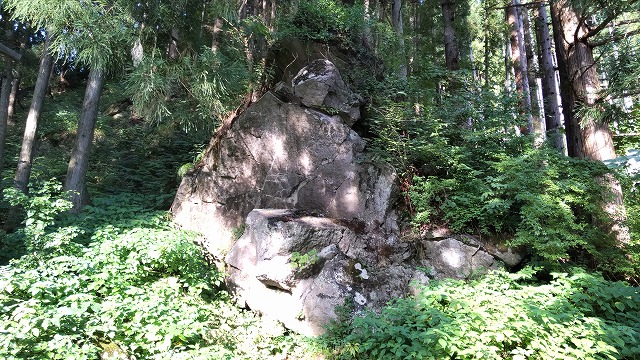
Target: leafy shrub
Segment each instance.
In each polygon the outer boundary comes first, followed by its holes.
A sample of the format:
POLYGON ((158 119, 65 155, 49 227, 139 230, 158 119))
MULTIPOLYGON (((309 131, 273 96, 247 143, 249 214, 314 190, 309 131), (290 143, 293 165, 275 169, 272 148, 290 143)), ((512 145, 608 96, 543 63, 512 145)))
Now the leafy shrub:
POLYGON ((302 40, 322 42, 326 43, 331 42, 335 43, 348 44, 354 39, 361 34, 364 24, 364 8, 360 5, 345 6, 341 2, 334 0, 320 0, 314 1, 308 0, 304 0, 299 2, 297 9, 283 17, 278 26, 279 37, 283 38, 289 36, 295 37, 302 40))
POLYGON ((483 235, 500 235, 515 246, 523 245, 533 250, 535 255, 554 262, 567 259, 594 260, 613 271, 623 271, 623 257, 611 250, 612 243, 606 234, 596 225, 610 222, 600 205, 607 191, 598 180, 609 171, 601 163, 569 158, 546 146, 534 147, 532 137, 520 135, 515 129, 522 125, 521 119, 507 109, 515 108, 514 98, 497 96, 489 92, 480 92, 480 97, 470 96, 476 93, 461 90, 453 95, 443 97, 438 104, 384 103, 372 121, 376 137, 373 141, 375 155, 393 163, 404 178, 403 189, 409 198, 413 224, 419 228, 437 225, 445 226, 456 232, 465 232, 483 235))
POLYGON ((167 220, 166 213, 148 210, 143 206, 148 200, 129 194, 98 198, 77 217, 70 215, 49 227, 48 237, 66 239, 59 244, 60 251, 34 261, 32 253, 0 268, 0 357, 6 359, 27 358, 50 359, 56 358, 73 359, 96 358, 98 353, 116 348, 135 358, 231 358, 245 359, 268 358, 277 353, 291 351, 295 344, 281 325, 261 320, 250 313, 241 311, 233 305, 227 294, 219 288, 223 275, 209 267, 204 261, 200 248, 194 244, 194 235, 178 230, 167 220))
POLYGON ((321 340, 330 358, 341 359, 530 359, 562 358, 587 359, 637 358, 640 354, 640 324, 636 321, 640 316, 640 293, 637 289, 619 282, 610 282, 597 275, 588 274, 577 270, 571 275, 557 273, 549 284, 534 284, 533 270, 527 269, 519 274, 496 272, 471 283, 450 280, 432 283, 413 298, 396 300, 383 309, 380 314, 370 313, 347 322, 335 323, 321 340))
POLYGON ((512 245, 530 245, 537 254, 551 261, 568 257, 568 252, 573 249, 584 249, 596 255, 598 251, 597 243, 606 237, 593 224, 594 220, 607 221, 599 206, 605 189, 595 180, 607 171, 600 164, 568 158, 551 149, 541 148, 528 150, 516 156, 506 156, 494 161, 481 161, 482 167, 453 167, 451 178, 427 177, 416 176, 410 194, 417 212, 414 222, 423 224, 434 218, 433 214, 439 215, 455 231, 478 231, 483 234, 498 233, 513 233, 512 245))
POLYGON ((65 242, 65 237, 52 234, 49 229, 61 213, 70 209, 72 205, 68 198, 67 194, 62 192, 62 185, 54 178, 36 187, 32 185, 28 195, 14 188, 3 189, 4 198, 13 208, 13 217, 20 216, 19 211, 24 212, 24 227, 12 234, 7 234, 0 244, 2 248, 13 246, 21 249, 10 249, 11 252, 18 253, 23 248, 34 256, 39 257, 52 253, 57 253, 65 242))

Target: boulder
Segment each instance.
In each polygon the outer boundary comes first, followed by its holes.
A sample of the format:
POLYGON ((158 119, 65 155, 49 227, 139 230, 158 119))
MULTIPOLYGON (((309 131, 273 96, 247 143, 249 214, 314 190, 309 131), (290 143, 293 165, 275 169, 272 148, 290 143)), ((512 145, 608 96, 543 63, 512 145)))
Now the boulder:
POLYGON ((360 107, 363 103, 363 99, 359 96, 351 92, 345 84, 336 66, 330 61, 323 59, 319 59, 312 62, 301 70, 292 80, 293 93, 300 98, 301 102, 307 107, 324 109, 328 111, 340 114, 347 125, 352 126, 356 121, 360 119, 360 107))
POLYGON ((247 217, 245 231, 226 256, 229 288, 233 291, 241 303, 258 312, 276 318, 289 328, 306 335, 320 335, 324 330, 324 326, 336 317, 335 308, 349 300, 359 308, 381 308, 388 300, 408 294, 410 280, 420 277, 416 273, 420 271, 400 263, 393 263, 388 266, 379 266, 381 257, 391 258, 393 254, 380 252, 388 245, 395 249, 404 249, 398 244, 384 244, 386 240, 369 235, 359 234, 342 221, 314 215, 300 211, 276 209, 255 209, 247 217), (362 252, 366 247, 367 253, 362 252))
POLYGON ((456 237, 444 230, 416 240, 401 240, 394 203, 396 190, 396 176, 391 166, 366 161, 365 141, 349 127, 359 118, 359 97, 348 90, 334 65, 325 60, 316 60, 294 77, 291 86, 281 83, 220 130, 212 140, 201 162, 183 178, 171 209, 174 220, 184 228, 202 233, 202 243, 209 258, 224 260, 229 275, 227 283, 241 304, 281 321, 289 328, 307 335, 320 335, 329 321, 336 318, 335 307, 349 301, 359 310, 367 309, 379 310, 388 301, 416 291, 412 284, 425 284, 434 279, 452 278, 465 279, 507 263, 512 266, 522 259, 522 254, 467 236, 456 237))
POLYGON ((448 238, 441 240, 425 240, 421 241, 422 253, 419 260, 420 265, 427 270, 427 274, 434 279, 454 278, 455 279, 466 279, 475 274, 483 273, 491 269, 495 269, 499 266, 495 258, 486 252, 480 244, 476 246, 470 245, 453 238, 448 238))
POLYGON ((396 175, 391 167, 367 162, 364 156, 365 141, 345 123, 346 113, 335 114, 328 108, 349 109, 349 104, 335 104, 341 96, 347 96, 338 72, 325 61, 321 72, 310 69, 301 71, 300 80, 294 88, 314 105, 322 96, 309 100, 312 88, 328 88, 321 107, 310 108, 285 99, 270 91, 240 115, 226 131, 218 133, 211 142, 202 161, 184 177, 171 208, 174 220, 184 228, 203 233, 203 243, 209 252, 218 255, 227 251, 236 239, 234 235, 241 227, 250 211, 256 208, 293 209, 318 212, 332 218, 355 222, 361 225, 361 231, 377 231, 388 234, 398 230, 392 208, 396 175))

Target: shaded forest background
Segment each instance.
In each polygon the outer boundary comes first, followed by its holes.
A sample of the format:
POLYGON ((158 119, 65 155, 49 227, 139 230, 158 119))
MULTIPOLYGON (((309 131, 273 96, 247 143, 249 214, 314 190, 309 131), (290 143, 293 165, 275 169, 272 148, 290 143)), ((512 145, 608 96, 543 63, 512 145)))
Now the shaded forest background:
POLYGON ((4 358, 95 358, 97 353, 145 358, 306 358, 322 353, 329 358, 542 358, 561 355, 570 358, 632 358, 640 356, 640 296, 636 288, 640 272, 640 201, 637 190, 639 43, 638 1, 555 0, 538 2, 513 0, 371 1, 302 0, 132 1, 3 0, 1 42, 6 46, 0 100, 0 167, 2 195, 0 210, 1 303, 0 352, 4 358), (191 234, 175 229, 166 213, 181 177, 198 163, 214 130, 223 126, 280 80, 287 79, 290 62, 283 61, 287 49, 299 42, 337 59, 346 82, 366 100, 365 116, 354 128, 367 139, 370 161, 390 162, 398 172, 407 241, 441 228, 528 249, 530 256, 522 268, 459 282, 437 282, 413 298, 398 300, 382 313, 340 320, 321 339, 305 340, 268 320, 236 307, 222 286, 223 275, 206 264, 191 234))

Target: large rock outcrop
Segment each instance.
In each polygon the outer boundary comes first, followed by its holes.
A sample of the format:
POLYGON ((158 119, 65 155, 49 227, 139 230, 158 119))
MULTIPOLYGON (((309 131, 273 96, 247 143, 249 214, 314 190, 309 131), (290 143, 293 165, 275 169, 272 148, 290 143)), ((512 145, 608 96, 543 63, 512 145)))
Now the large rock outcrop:
POLYGON ((395 217, 390 211, 395 180, 395 175, 391 167, 366 162, 363 153, 366 142, 344 122, 358 120, 357 96, 352 94, 341 79, 338 70, 326 60, 317 60, 303 70, 292 88, 286 87, 277 93, 269 92, 237 118, 229 129, 212 140, 201 163, 183 179, 171 209, 175 221, 185 228, 197 231, 204 235, 204 243, 210 252, 217 253, 227 251, 235 240, 233 235, 243 224, 250 211, 256 208, 294 209, 313 211, 332 217, 361 223, 364 231, 393 231, 395 217), (306 97, 301 100, 293 91, 306 97))
POLYGON ((413 283, 427 283, 430 279, 453 278, 463 279, 496 267, 502 262, 518 262, 518 255, 508 251, 499 252, 474 238, 449 236, 407 240, 400 237, 394 205, 395 175, 391 167, 366 161, 364 140, 349 127, 359 119, 359 97, 349 91, 335 66, 326 60, 316 60, 296 74, 290 85, 281 83, 245 111, 223 132, 219 132, 211 142, 202 161, 183 179, 171 209, 176 222, 186 228, 202 233, 202 243, 209 254, 225 262, 229 276, 227 283, 240 302, 252 309, 276 318, 292 329, 310 335, 322 334, 324 325, 336 317, 335 307, 349 301, 359 308, 379 309, 389 300, 409 294, 413 283))

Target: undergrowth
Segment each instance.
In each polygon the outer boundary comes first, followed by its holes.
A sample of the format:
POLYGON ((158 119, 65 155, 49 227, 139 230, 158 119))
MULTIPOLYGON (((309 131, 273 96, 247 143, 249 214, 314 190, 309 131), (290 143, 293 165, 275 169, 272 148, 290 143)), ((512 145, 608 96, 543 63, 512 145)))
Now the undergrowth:
POLYGON ((110 355, 117 350, 132 358, 145 359, 238 359, 283 358, 294 350, 297 341, 280 324, 260 318, 235 306, 226 291, 220 289, 224 275, 205 263, 200 249, 194 242, 195 234, 178 230, 169 222, 166 212, 147 209, 144 204, 150 201, 143 196, 126 193, 98 198, 78 215, 52 216, 65 208, 54 204, 64 202, 64 194, 56 193, 57 187, 48 186, 50 202, 41 201, 42 193, 26 197, 6 192, 7 197, 30 207, 23 231, 12 233, 12 237, 21 237, 27 245, 27 254, 0 269, 0 357, 4 359, 95 359, 99 353, 110 355))
POLYGON ((541 285, 530 267, 518 273, 495 272, 470 283, 451 280, 433 282, 420 290, 416 296, 391 302, 379 313, 370 312, 354 318, 346 316, 334 323, 321 342, 329 359, 590 359, 637 359, 640 354, 640 291, 623 283, 606 281, 599 274, 590 274, 576 268, 570 273, 553 273, 553 281, 541 285))
MULTIPOLYGON (((477 97, 473 91, 461 90, 436 100, 425 100, 419 103, 383 100, 372 112, 372 129, 376 136, 372 141, 374 157, 394 164, 401 177, 408 210, 408 219, 419 232, 436 227, 447 228, 456 233, 466 233, 500 239, 508 245, 525 247, 536 257, 555 265, 570 262, 626 278, 637 278, 640 268, 633 259, 638 257, 637 234, 640 230, 635 217, 638 199, 634 189, 635 184, 625 180, 625 199, 631 215, 628 222, 633 241, 626 246, 616 246, 613 235, 606 232, 611 220, 603 210, 603 201, 611 196, 601 179, 613 173, 601 162, 566 157, 548 144, 535 145, 533 137, 519 134, 525 118, 516 116, 509 110, 517 107, 516 99, 483 91, 477 97)), ((412 96, 421 96, 417 90, 412 96)))

